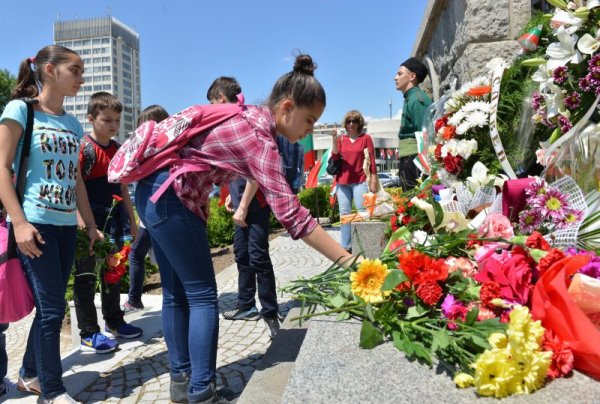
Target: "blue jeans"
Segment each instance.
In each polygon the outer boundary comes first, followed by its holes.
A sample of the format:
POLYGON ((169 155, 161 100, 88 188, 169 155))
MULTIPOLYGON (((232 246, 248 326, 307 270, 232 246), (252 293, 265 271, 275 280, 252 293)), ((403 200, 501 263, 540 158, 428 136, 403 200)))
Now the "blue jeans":
POLYGON ((8 328, 9 324, 5 323, 0 323, 0 385, 3 381, 4 377, 6 377, 8 365, 8 359, 6 351, 6 337, 4 333, 8 328))
POLYGON ((129 273, 130 287, 128 297, 128 302, 136 306, 142 304, 141 298, 144 281, 145 271, 145 259, 151 247, 151 240, 150 235, 146 228, 142 227, 139 227, 137 235, 133 242, 129 256, 129 273))
MULTIPOLYGON (((352 209, 352 203, 353 199, 357 211, 364 211, 363 204, 363 199, 362 195, 368 192, 368 187, 366 182, 362 183, 354 184, 345 184, 347 185, 339 184, 337 186, 337 196, 339 207, 340 215, 344 215, 350 213, 352 209)), ((346 249, 352 248, 351 233, 351 224, 345 224, 340 226, 341 228, 341 246, 346 249)))
POLYGON ((135 200, 138 213, 150 234, 161 276, 163 297, 162 321, 164 337, 167 345, 172 376, 191 372, 189 396, 190 401, 194 401, 194 396, 205 391, 210 383, 216 380, 216 363, 218 336, 218 307, 216 281, 208 241, 205 222, 184 206, 170 187, 155 204, 148 200, 168 177, 168 171, 163 170, 152 174, 139 182, 136 191, 135 200))
POLYGON ((275 277, 269 253, 269 230, 270 208, 267 206, 262 208, 258 207, 250 209, 246 218, 247 227, 235 226, 234 241, 234 252, 239 274, 238 283, 238 308, 243 309, 249 309, 255 306, 255 296, 258 286, 258 294, 261 305, 261 314, 265 317, 277 317, 278 309, 275 277))
POLYGON ((51 399, 66 392, 62 380, 62 368, 60 354, 60 332, 66 307, 65 294, 70 272, 73 266, 76 247, 76 226, 58 226, 32 223, 41 235, 46 244, 37 245, 43 253, 39 258, 29 258, 19 251, 19 256, 21 260, 34 297, 36 312, 29 335, 20 375, 25 378, 38 377, 42 392, 42 396, 46 399, 51 399))

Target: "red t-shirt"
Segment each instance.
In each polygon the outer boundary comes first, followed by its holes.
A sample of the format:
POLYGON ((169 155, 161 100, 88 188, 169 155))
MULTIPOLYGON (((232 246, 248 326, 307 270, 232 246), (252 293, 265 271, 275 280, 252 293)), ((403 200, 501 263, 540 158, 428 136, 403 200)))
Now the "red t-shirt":
POLYGON ((332 153, 332 157, 335 161, 341 157, 343 160, 340 172, 336 176, 337 183, 345 185, 362 183, 366 181, 366 176, 363 170, 364 156, 364 148, 368 149, 371 161, 370 172, 376 174, 375 156, 373 144, 371 137, 367 134, 360 134, 353 142, 348 135, 339 136, 338 141, 338 153, 332 153))
POLYGON ((108 182, 107 172, 109 163, 120 146, 115 140, 111 140, 108 146, 101 145, 88 135, 81 140, 79 160, 82 178, 85 184, 89 201, 93 211, 111 208, 112 202, 112 194, 121 195, 121 185, 108 182))

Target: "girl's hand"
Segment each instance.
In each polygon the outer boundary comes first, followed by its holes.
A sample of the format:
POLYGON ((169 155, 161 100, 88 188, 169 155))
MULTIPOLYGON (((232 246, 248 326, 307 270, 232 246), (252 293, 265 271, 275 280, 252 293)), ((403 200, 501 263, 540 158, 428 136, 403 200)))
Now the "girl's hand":
POLYGON ((233 220, 235 224, 241 227, 247 227, 247 223, 245 221, 246 218, 248 213, 247 209, 241 208, 243 207, 239 207, 236 211, 233 216, 233 220))
POLYGON ((372 174, 369 186, 370 192, 375 193, 377 193, 378 189, 377 184, 377 179, 376 174, 372 174))
POLYGON ((41 256, 42 252, 38 246, 38 243, 43 245, 45 242, 39 232, 32 224, 25 220, 17 224, 13 224, 14 228, 15 237, 19 250, 24 254, 30 258, 36 258, 41 256))
POLYGON ((85 230, 88 237, 90 241, 89 252, 92 256, 94 252, 93 247, 96 242, 104 240, 104 236, 102 232, 98 230, 96 226, 86 226, 85 230))
POLYGON ((234 213, 234 209, 231 197, 231 195, 226 196, 225 205, 226 210, 230 213, 234 213))

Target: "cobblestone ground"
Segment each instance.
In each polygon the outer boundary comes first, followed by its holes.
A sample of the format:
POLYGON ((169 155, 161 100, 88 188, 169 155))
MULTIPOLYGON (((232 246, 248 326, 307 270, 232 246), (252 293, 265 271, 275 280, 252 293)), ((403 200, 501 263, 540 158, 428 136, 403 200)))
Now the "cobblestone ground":
MULTIPOLYGON (((166 345, 161 332, 149 340, 145 345, 135 349, 123 360, 114 364, 110 371, 104 373, 93 383, 89 385, 74 398, 87 403, 102 402, 137 403, 163 403, 169 400, 169 372, 166 345)), ((231 321, 220 318, 219 343, 217 362, 217 380, 218 388, 227 388, 227 398, 236 399, 242 392, 270 344, 268 328, 263 321, 231 321)), ((282 286, 300 276, 310 276, 326 269, 331 263, 301 241, 293 241, 286 233, 271 242, 271 255, 278 285, 282 286)), ((218 285, 219 299, 219 312, 223 312, 235 308, 237 292, 237 273, 233 272, 231 277, 220 280, 218 285)), ((21 357, 24 349, 24 337, 28 332, 27 319, 10 327, 8 335, 8 350, 10 358, 21 357)), ((280 315, 285 316, 293 304, 289 296, 279 295, 280 315)), ((15 380, 18 363, 10 369, 9 376, 15 380)), ((330 231, 331 236, 338 237, 339 231, 330 231)), ((70 342, 66 348, 70 349, 70 342)))

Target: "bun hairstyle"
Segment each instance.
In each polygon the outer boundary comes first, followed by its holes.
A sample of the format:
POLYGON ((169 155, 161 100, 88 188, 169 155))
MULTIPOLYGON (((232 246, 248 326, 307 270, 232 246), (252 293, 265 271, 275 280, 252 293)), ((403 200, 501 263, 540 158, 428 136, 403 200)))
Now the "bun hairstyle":
POLYGON ((297 107, 310 107, 316 104, 326 105, 326 97, 324 89, 319 82, 314 76, 314 72, 317 67, 310 56, 306 54, 298 54, 296 58, 293 70, 278 79, 273 88, 267 102, 268 107, 272 110, 284 99, 291 99, 297 107))
POLYGON ((50 45, 41 49, 35 57, 30 57, 22 60, 19 67, 16 86, 11 93, 11 99, 27 97, 32 98, 38 96, 41 86, 43 86, 45 78, 43 72, 44 66, 47 64, 57 65, 69 62, 69 55, 78 55, 75 51, 59 45, 50 45))

